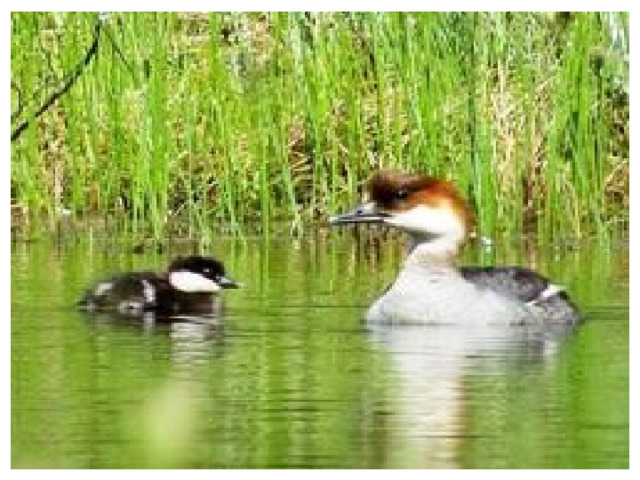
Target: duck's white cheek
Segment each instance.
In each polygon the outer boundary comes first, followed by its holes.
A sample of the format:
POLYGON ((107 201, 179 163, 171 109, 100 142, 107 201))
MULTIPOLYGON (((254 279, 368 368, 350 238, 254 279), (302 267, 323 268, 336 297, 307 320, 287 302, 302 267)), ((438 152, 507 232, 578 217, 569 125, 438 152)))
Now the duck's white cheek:
POLYGON ((212 293, 221 290, 217 283, 199 274, 186 271, 177 271, 169 274, 169 283, 178 290, 189 293, 212 293))
POLYGON ((395 214, 386 220, 387 223, 410 232, 417 233, 439 234, 443 226, 443 217, 440 210, 425 206, 418 206, 404 212, 395 214))
POLYGON ((404 212, 392 215, 384 222, 413 234, 422 235, 433 235, 450 237, 456 239, 464 237, 465 232, 463 223, 454 215, 449 210, 441 208, 434 208, 427 206, 421 205, 404 212))

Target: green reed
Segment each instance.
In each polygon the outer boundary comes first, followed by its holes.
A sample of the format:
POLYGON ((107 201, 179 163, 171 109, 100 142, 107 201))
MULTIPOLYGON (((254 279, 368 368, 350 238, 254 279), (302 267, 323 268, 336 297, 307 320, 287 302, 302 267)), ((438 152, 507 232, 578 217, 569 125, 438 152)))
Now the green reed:
POLYGON ((380 167, 397 167, 452 179, 472 202, 481 232, 488 234, 534 231, 548 234, 606 232, 615 224, 628 222, 628 14, 429 13, 230 14, 116 13, 104 21, 98 52, 73 87, 36 121, 32 116, 84 54, 91 41, 97 16, 89 13, 13 13, 12 22, 12 129, 27 118, 32 124, 12 145, 12 204, 32 226, 47 217, 54 226, 63 208, 69 209, 74 220, 117 218, 134 231, 146 230, 156 237, 171 231, 192 237, 209 228, 239 233, 253 225, 268 233, 275 221, 289 221, 293 233, 357 201, 368 174, 380 167))

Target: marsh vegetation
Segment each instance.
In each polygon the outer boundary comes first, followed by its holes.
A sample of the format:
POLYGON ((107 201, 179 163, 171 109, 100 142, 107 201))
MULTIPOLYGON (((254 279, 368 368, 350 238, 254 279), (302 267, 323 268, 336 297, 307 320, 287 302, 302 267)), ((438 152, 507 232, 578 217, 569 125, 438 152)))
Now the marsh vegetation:
POLYGON ((98 218, 124 222, 125 231, 145 231, 156 237, 172 232, 184 236, 205 235, 213 229, 237 233, 255 228, 270 232, 274 221, 285 220, 297 234, 328 213, 354 203, 370 171, 384 166, 415 170, 452 179, 471 200, 482 233, 602 233, 628 223, 629 153, 628 13, 294 13, 182 13, 12 13, 12 27, 12 213, 23 232, 56 224, 63 212, 76 221, 98 218), (73 84, 42 113, 41 108, 68 83, 73 84))

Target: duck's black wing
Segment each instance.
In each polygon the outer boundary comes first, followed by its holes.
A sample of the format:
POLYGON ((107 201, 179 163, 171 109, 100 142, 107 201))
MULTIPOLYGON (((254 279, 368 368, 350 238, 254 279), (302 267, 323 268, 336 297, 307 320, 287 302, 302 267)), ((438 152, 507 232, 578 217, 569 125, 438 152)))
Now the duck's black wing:
POLYGON ((113 276, 97 283, 89 289, 77 304, 79 308, 91 311, 98 310, 113 310, 118 312, 135 314, 153 308, 156 302, 158 288, 163 282, 154 272, 133 272, 113 276))
POLYGON ((553 321, 576 323, 580 318, 576 308, 569 298, 563 287, 554 284, 545 277, 531 270, 521 267, 487 267, 467 266, 460 269, 462 275, 466 280, 475 284, 481 288, 486 288, 501 294, 518 300, 543 311, 546 317, 553 321))
POLYGON ((461 268, 461 273, 465 279, 481 287, 491 289, 508 296, 513 297, 525 303, 535 301, 546 295, 557 293, 561 291, 560 287, 555 286, 546 278, 531 270, 521 267, 488 267, 469 266, 461 268))

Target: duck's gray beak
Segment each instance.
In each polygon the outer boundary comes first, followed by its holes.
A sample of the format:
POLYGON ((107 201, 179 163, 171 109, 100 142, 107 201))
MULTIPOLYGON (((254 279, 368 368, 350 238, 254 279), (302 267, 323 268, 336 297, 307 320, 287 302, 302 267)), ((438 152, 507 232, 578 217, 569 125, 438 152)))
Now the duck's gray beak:
POLYGON ((358 206, 354 209, 345 213, 331 216, 329 218, 329 225, 340 225, 356 223, 381 223, 390 215, 376 211, 375 204, 374 202, 368 202, 358 206))
POLYGON ((238 288, 242 286, 242 284, 238 282, 223 275, 220 275, 215 278, 215 282, 222 288, 238 288))

